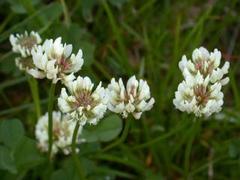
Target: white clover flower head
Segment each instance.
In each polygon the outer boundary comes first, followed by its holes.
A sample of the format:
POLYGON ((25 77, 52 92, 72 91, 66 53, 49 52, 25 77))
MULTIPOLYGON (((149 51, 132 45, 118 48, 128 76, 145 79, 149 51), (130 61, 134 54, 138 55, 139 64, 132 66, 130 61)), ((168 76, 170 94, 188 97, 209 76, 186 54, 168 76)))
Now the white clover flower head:
POLYGON ((201 47, 200 49, 195 49, 192 56, 193 60, 187 60, 186 56, 183 57, 179 64, 179 68, 180 68, 184 76, 184 80, 179 84, 178 89, 175 93, 175 97, 173 103, 178 110, 183 111, 190 113, 194 113, 198 117, 204 116, 207 117, 213 114, 221 111, 223 103, 223 99, 224 95, 221 91, 222 87, 228 83, 229 79, 228 77, 223 78, 228 72, 229 62, 225 62, 224 66, 219 69, 221 57, 221 52, 215 49, 213 53, 209 53, 205 48, 201 47))
MULTIPOLYGON (((53 137, 52 152, 52 156, 56 154, 60 151, 61 151, 66 155, 70 154, 71 150, 72 138, 75 126, 75 122, 70 121, 68 117, 64 115, 61 115, 61 113, 56 111, 53 111, 53 137)), ((48 150, 48 113, 46 113, 46 114, 39 118, 39 119, 36 125, 35 131, 35 135, 38 142, 38 144, 37 144, 39 148, 42 152, 47 152, 48 150)), ((81 143, 83 141, 78 137, 81 133, 82 129, 80 126, 77 137, 77 143, 81 143)), ((78 147, 76 150, 79 151, 78 147)))
POLYGON ((43 79, 45 76, 45 74, 37 69, 33 63, 33 61, 31 57, 30 56, 28 57, 16 57, 15 59, 15 63, 18 68, 23 71, 27 71, 26 72, 34 77, 39 79, 43 79))
POLYGON ((79 50, 77 54, 78 55, 72 54, 72 45, 62 44, 61 39, 61 37, 60 37, 53 41, 52 39, 47 39, 42 46, 38 46, 37 48, 32 50, 33 63, 38 69, 40 71, 49 79, 50 79, 55 83, 59 80, 63 80, 63 82, 66 77, 64 76, 70 75, 68 74, 74 73, 80 70, 82 66, 84 61, 82 56, 83 56, 82 50, 80 48, 79 50))
POLYGON ((150 89, 146 81, 145 81, 141 79, 138 81, 135 76, 132 76, 128 81, 126 87, 126 89, 121 78, 117 81, 113 78, 108 86, 107 91, 108 96, 109 100, 108 105, 108 109, 113 112, 121 114, 123 118, 127 118, 129 114, 133 115, 135 119, 140 119, 141 116, 144 111, 146 111, 150 110, 155 102, 154 98, 151 98, 150 89))
POLYGON ((80 125, 84 125, 87 123, 96 125, 100 119, 102 119, 107 109, 107 101, 108 101, 105 90, 101 85, 101 81, 95 90, 93 90, 94 85, 91 81, 89 77, 82 77, 78 76, 76 80, 68 80, 70 81, 66 84, 67 90, 66 88, 62 88, 60 96, 58 99, 58 105, 61 111, 64 113, 68 114, 71 118, 72 120, 79 121, 80 125))
POLYGON ((11 34, 9 40, 10 38, 10 44, 11 42, 13 52, 20 53, 22 57, 27 57, 31 55, 31 50, 36 47, 36 45, 40 44, 42 40, 41 39, 40 35, 36 32, 32 31, 31 30, 30 35, 26 30, 24 34, 17 34, 15 35, 11 34))
POLYGON ((227 74, 230 66, 230 62, 225 62, 222 68, 219 68, 221 61, 221 52, 215 48, 214 51, 209 53, 208 50, 203 47, 199 48, 195 49, 192 54, 192 60, 187 60, 187 57, 184 55, 179 63, 179 67, 185 77, 189 75, 190 74, 194 76, 199 72, 202 74, 205 79, 208 75, 211 82, 212 83, 214 83, 218 81, 223 85, 227 84, 229 80, 229 78, 228 77, 224 78, 222 77, 227 74))
POLYGON ((33 62, 31 55, 31 51, 37 47, 41 42, 42 41, 40 36, 37 32, 31 31, 29 35, 27 31, 26 30, 24 34, 16 34, 16 36, 15 37, 12 33, 10 36, 10 44, 11 42, 13 52, 15 52, 21 54, 21 56, 16 58, 15 59, 16 66, 21 70, 25 71, 30 74, 37 78, 44 78, 45 76, 44 74, 39 71, 38 71, 33 62))

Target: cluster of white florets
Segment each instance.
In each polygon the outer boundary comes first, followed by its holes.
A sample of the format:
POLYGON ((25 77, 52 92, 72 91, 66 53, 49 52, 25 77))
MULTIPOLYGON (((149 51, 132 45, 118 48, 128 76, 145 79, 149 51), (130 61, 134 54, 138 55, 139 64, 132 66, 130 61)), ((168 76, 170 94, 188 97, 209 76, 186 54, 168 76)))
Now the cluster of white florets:
MULTIPOLYGON (((70 149, 69 147, 72 142, 72 138, 75 125, 79 123, 81 127, 78 136, 81 132, 81 128, 86 124, 91 124, 96 125, 104 116, 107 110, 108 109, 113 112, 121 114, 123 118, 127 118, 128 114, 132 114, 135 119, 139 119, 144 111, 150 110, 153 106, 154 102, 154 98, 151 98, 150 89, 146 81, 142 80, 137 80, 134 75, 129 79, 125 88, 121 78, 116 82, 114 77, 107 88, 102 87, 101 81, 98 86, 94 89, 94 85, 89 77, 75 77, 74 73, 78 72, 82 67, 84 62, 82 50, 80 48, 75 56, 72 52, 72 45, 64 44, 63 45, 61 37, 57 38, 56 40, 50 39, 45 40, 43 44, 41 44, 41 39, 38 33, 32 31, 29 35, 26 31, 24 35, 11 35, 10 40, 13 51, 21 54, 21 58, 16 58, 16 63, 19 68, 25 71, 34 77, 41 79, 45 78, 50 79, 53 83, 57 83, 59 80, 66 86, 61 89, 61 93, 58 99, 58 106, 63 114, 62 116, 60 112, 53 112, 53 138, 52 155, 56 154, 60 149, 66 154, 70 154, 70 149)), ((48 114, 46 114, 40 118, 36 126, 36 137, 38 141, 38 147, 44 152, 48 151, 48 114)), ((78 137, 77 143, 80 142, 78 137)))
POLYGON ((94 85, 91 81, 89 77, 84 77, 84 78, 79 76, 76 80, 73 80, 67 83, 66 88, 62 88, 60 96, 58 99, 58 105, 60 109, 63 113, 65 113, 69 114, 72 119, 79 121, 81 125, 85 125, 87 123, 96 125, 99 120, 103 117, 107 109, 107 104, 108 100, 107 96, 106 91, 101 85, 101 81, 95 90, 93 89, 94 85))
POLYGON ((35 78, 39 78, 46 77, 46 78, 52 80, 55 84, 58 80, 62 80, 65 84, 66 82, 66 76, 77 72, 81 69, 82 66, 84 61, 83 58, 83 54, 81 49, 79 49, 77 55, 73 54, 72 51, 72 45, 62 44, 61 40, 61 36, 55 40, 55 41, 51 39, 47 39, 43 44, 38 46, 30 52, 32 52, 32 54, 33 62, 36 68, 36 71, 31 73, 35 78), (40 77, 39 74, 43 74, 40 77))
POLYGON ((22 57, 26 57, 31 56, 31 52, 36 46, 42 42, 42 40, 40 36, 37 32, 31 31, 29 34, 26 30, 24 34, 22 34, 10 35, 10 44, 11 42, 13 52, 20 53, 22 57))
POLYGON ((179 83, 178 89, 175 94, 175 98, 173 102, 176 108, 182 111, 185 111, 189 113, 193 113, 199 117, 203 116, 203 115, 207 117, 216 112, 219 112, 222 108, 224 95, 221 90, 222 86, 226 85, 229 81, 229 77, 224 77, 228 72, 229 66, 229 62, 225 62, 222 68, 219 67, 221 62, 221 52, 216 49, 215 48, 214 52, 209 53, 207 49, 202 47, 194 50, 192 56, 192 60, 187 60, 185 54, 179 64, 179 67, 183 74, 184 78, 183 82, 179 83))
MULTIPOLYGON (((109 110, 115 113, 121 114, 123 118, 127 118, 130 113, 136 119, 140 119, 143 112, 148 111, 153 107, 155 100, 151 95, 149 86, 146 80, 138 80, 133 75, 127 82, 125 86, 121 78, 117 81, 113 77, 107 88, 102 87, 101 81, 96 88, 89 77, 74 76, 82 67, 84 62, 82 50, 80 48, 75 56, 72 52, 72 45, 63 44, 60 36, 57 40, 48 39, 41 45, 41 39, 38 33, 32 31, 29 35, 26 31, 23 35, 10 35, 10 41, 14 52, 21 54, 21 57, 16 58, 16 64, 22 70, 24 70, 36 78, 45 78, 49 79, 56 84, 59 80, 66 86, 61 89, 61 93, 58 99, 58 106, 62 113, 58 112, 53 112, 53 140, 52 153, 54 156, 60 149, 65 155, 71 152, 70 147, 74 130, 76 123, 80 123, 80 129, 77 136, 77 143, 81 143, 79 136, 84 125, 89 124, 96 125, 104 116, 107 110, 109 110)), ((173 102, 176 108, 182 111, 193 113, 197 116, 209 116, 214 113, 220 111, 222 107, 224 94, 222 92, 222 87, 228 83, 229 77, 224 77, 228 72, 229 66, 229 62, 225 62, 222 68, 219 67, 221 62, 221 52, 216 49, 210 53, 202 47, 193 51, 192 60, 187 60, 185 54, 179 63, 179 67, 183 74, 184 79, 179 85, 175 95, 173 102)), ((48 151, 48 114, 46 114, 39 119, 37 124, 35 133, 38 141, 38 147, 44 152, 48 151)))
MULTIPOLYGON (((61 151, 66 155, 67 155, 71 152, 71 148, 72 138, 76 122, 69 121, 69 117, 65 116, 67 115, 63 115, 59 112, 53 111, 53 137, 52 152, 52 156, 56 154, 60 151, 61 151)), ((46 113, 46 114, 39 118, 39 119, 36 125, 35 134, 38 144, 37 144, 39 148, 42 152, 48 152, 48 145, 49 141, 48 132, 48 113, 46 113)), ((81 142, 79 135, 81 134, 82 128, 83 127, 80 127, 77 138, 76 142, 79 143, 81 142)))
POLYGON ((127 118, 129 113, 133 115, 135 119, 140 119, 141 116, 144 111, 148 111, 152 108, 155 101, 154 98, 151 98, 150 89, 146 81, 145 81, 141 79, 138 81, 135 76, 132 76, 127 82, 127 83, 126 87, 125 87, 121 78, 116 82, 115 78, 112 79, 110 84, 108 85, 107 92, 109 99, 108 106, 109 110, 113 111, 113 112, 121 114, 123 118, 127 118))
POLYGON ((46 39, 43 44, 41 44, 42 40, 39 34, 33 31, 29 34, 26 32, 23 34, 10 35, 10 40, 12 47, 13 52, 20 53, 22 57, 17 57, 15 61, 20 70, 24 70, 35 78, 43 79, 44 78, 50 79, 54 83, 60 80, 65 84, 70 80, 75 78, 73 74, 80 70, 84 62, 83 58, 83 54, 81 49, 79 49, 76 55, 72 53, 72 48, 73 48, 71 44, 63 44, 60 36, 56 40, 50 39, 46 39))
POLYGON ((31 51, 37 47, 37 45, 41 43, 42 41, 41 37, 40 36, 37 32, 31 31, 29 34, 26 30, 24 34, 22 34, 10 35, 10 42, 12 46, 12 51, 20 55, 21 56, 19 56, 15 58, 15 62, 18 68, 21 70, 25 71, 30 74, 35 68, 31 56, 31 51))

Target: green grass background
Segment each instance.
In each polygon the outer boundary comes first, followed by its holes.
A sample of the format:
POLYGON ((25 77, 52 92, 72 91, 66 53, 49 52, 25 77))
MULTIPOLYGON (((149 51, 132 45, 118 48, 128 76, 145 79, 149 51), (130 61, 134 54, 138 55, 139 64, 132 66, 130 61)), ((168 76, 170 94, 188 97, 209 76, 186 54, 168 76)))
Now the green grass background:
MULTIPOLYGON (((18 70, 14 61, 16 55, 12 53, 9 41, 9 34, 14 33, 34 30, 39 32, 43 39, 62 37, 64 42, 73 44, 75 53, 79 47, 83 49, 85 63, 79 75, 91 77, 95 83, 103 80, 103 85, 107 85, 112 77, 121 77, 125 80, 133 74, 148 81, 152 94, 156 101, 153 109, 143 115, 140 120, 133 121, 127 138, 125 142, 106 152, 98 152, 109 143, 99 142, 88 143, 80 146, 81 151, 79 156, 88 174, 88 179, 209 179, 240 179, 240 119, 239 66, 240 38, 239 32, 240 24, 240 3, 236 0, 227 1, 223 0, 186 0, 182 1, 172 0, 63 0, 56 1, 46 0, 0 0, 0 120, 17 119, 21 120, 25 130, 25 136, 32 139, 26 144, 33 144, 23 151, 26 158, 33 152, 34 136, 34 127, 36 120, 36 115, 27 76, 18 70), (184 53, 190 58, 192 51, 202 45, 211 51, 216 48, 222 51, 223 61, 230 61, 230 83, 224 88, 225 98, 223 110, 219 115, 214 115, 197 126, 193 122, 194 117, 180 112, 174 108, 172 101, 179 82, 183 79, 178 67, 178 63, 184 53)), ((8 129, 11 134, 0 132, 0 179, 78 179, 75 169, 70 157, 58 156, 53 165, 49 166, 42 155, 37 155, 36 151, 33 158, 25 164, 16 164, 18 171, 11 170, 16 158, 10 147, 3 148, 4 138, 8 138, 17 132, 8 129)), ((39 80, 38 84, 32 85, 39 90, 42 113, 48 111, 46 107, 50 83, 45 80, 39 80)), ((59 93, 61 86, 57 86, 57 95, 59 93)), ((14 141, 15 137, 10 140, 14 141)))

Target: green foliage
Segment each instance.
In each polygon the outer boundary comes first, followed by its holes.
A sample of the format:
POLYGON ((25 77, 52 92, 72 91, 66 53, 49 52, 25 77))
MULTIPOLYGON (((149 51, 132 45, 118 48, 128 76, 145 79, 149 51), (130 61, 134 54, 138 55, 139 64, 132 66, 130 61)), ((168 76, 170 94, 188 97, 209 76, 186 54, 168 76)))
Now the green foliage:
POLYGON ((17 172, 16 167, 14 163, 14 159, 12 154, 10 150, 6 147, 4 146, 0 146, 0 167, 1 169, 10 171, 11 173, 15 173, 17 172))
POLYGON ((0 142, 1 142, 6 146, 13 149, 17 146, 24 136, 24 129, 22 123, 18 120, 14 119, 12 120, 6 120, 1 122, 0 125, 0 142))
POLYGON ((39 153, 36 146, 36 142, 33 140, 27 137, 25 137, 24 133, 24 129, 22 124, 20 120, 15 119, 11 119, 13 120, 2 120, 0 123, 0 141, 3 145, 0 145, 0 169, 7 170, 12 173, 14 174, 18 173, 23 172, 43 162, 43 158, 39 153))
POLYGON ((82 133, 81 138, 85 139, 88 142, 94 142, 98 141, 107 142, 112 140, 116 138, 120 133, 122 129, 122 120, 116 115, 111 115, 101 120, 97 126, 93 126, 89 125, 88 127, 84 128, 82 133))

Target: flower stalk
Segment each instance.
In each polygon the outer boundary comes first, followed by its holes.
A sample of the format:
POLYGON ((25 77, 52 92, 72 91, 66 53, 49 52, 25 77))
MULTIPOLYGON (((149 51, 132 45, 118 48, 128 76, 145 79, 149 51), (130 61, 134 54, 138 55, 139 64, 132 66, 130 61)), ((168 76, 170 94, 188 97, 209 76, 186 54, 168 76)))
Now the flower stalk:
POLYGON ((33 77, 29 76, 28 77, 28 81, 30 88, 32 96, 34 103, 36 113, 37 119, 41 116, 41 110, 40 101, 38 87, 38 82, 33 77))
POLYGON ((53 127, 53 121, 52 117, 53 119, 52 115, 54 102, 54 96, 55 92, 56 84, 52 83, 50 89, 49 94, 48 109, 48 130, 49 142, 48 146, 49 145, 48 149, 49 151, 49 159, 51 159, 51 155, 52 147, 53 139, 52 135, 53 127))
POLYGON ((192 148, 194 140, 196 137, 199 131, 199 129, 201 125, 201 119, 197 119, 196 116, 193 121, 193 124, 190 130, 188 142, 186 147, 185 152, 184 165, 185 175, 186 179, 190 178, 188 177, 190 168, 190 164, 191 158, 190 160, 192 149, 192 148))
POLYGON ((80 125, 79 121, 76 121, 76 123, 74 131, 72 138, 72 154, 73 160, 76 166, 79 177, 81 180, 85 180, 86 179, 85 177, 85 173, 80 161, 78 157, 77 158, 76 149, 76 141, 78 137, 77 138, 79 127, 80 129, 80 125))

